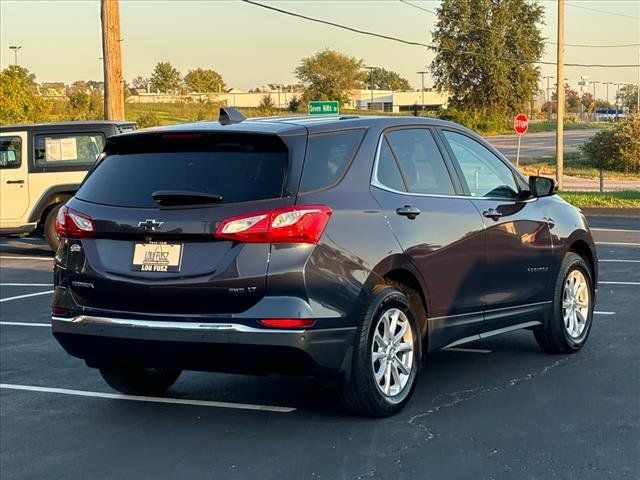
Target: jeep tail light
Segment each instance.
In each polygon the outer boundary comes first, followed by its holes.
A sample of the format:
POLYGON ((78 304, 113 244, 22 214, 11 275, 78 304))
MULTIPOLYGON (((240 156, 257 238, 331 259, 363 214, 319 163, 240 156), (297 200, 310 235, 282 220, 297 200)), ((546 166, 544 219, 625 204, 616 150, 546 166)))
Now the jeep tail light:
POLYGON ((58 212, 56 219, 55 226, 56 231, 60 237, 67 238, 80 238, 92 236, 95 234, 95 228, 93 220, 88 216, 72 209, 66 206, 62 206, 58 212))
POLYGON ((259 320, 259 323, 267 327, 288 329, 297 328, 307 328, 312 326, 316 323, 314 319, 281 318, 274 318, 270 319, 265 319, 259 320))
POLYGON ((317 243, 322 234, 333 211, 329 207, 322 205, 301 205, 276 209, 227 218, 220 223, 215 234, 216 238, 221 238, 250 243, 306 243, 313 244, 317 243))

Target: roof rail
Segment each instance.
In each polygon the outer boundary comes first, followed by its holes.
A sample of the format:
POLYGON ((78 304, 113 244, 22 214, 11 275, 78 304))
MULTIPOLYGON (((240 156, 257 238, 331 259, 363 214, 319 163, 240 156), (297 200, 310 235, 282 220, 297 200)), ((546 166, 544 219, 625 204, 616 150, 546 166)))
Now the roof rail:
POLYGON ((235 108, 231 107, 220 107, 219 120, 218 120, 221 125, 226 125, 240 123, 247 119, 240 111, 235 108))

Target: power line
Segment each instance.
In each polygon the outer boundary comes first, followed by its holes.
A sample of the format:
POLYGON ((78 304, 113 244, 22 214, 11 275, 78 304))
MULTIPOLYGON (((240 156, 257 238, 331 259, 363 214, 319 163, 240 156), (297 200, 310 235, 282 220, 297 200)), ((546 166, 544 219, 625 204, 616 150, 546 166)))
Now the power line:
MULTIPOLYGON (((383 39, 393 41, 407 45, 424 47, 436 51, 446 51, 473 56, 488 57, 512 61, 518 61, 517 58, 510 57, 489 55, 475 52, 447 48, 415 41, 408 40, 374 32, 359 29, 330 21, 308 16, 261 3, 251 0, 240 0, 246 3, 283 14, 313 22, 331 26, 356 33, 383 39)), ((640 64, 593 64, 571 63, 565 63, 565 66, 578 67, 629 68, 639 67, 640 64)), ((542 61, 535 61, 531 62, 523 62, 543 65, 556 65, 556 62, 542 61)))
MULTIPOLYGON (((564 46, 567 47, 599 48, 610 48, 633 47, 640 46, 640 43, 620 44, 598 45, 581 44, 577 44, 565 43, 564 46)), ((415 8, 429 13, 437 16, 437 12, 422 7, 409 2, 405 0, 399 0, 400 2, 415 8)), ((546 41, 545 44, 553 45, 557 45, 557 42, 546 41)), ((488 28, 480 27, 476 26, 474 27, 483 30, 489 30, 488 28)))
POLYGON ((408 5, 420 10, 430 13, 434 15, 438 15, 437 14, 436 12, 417 5, 416 5, 405 0, 400 0, 400 2, 401 2, 408 5))
POLYGON ((605 10, 597 9, 580 5, 570 4, 572 3, 567 3, 567 6, 588 10, 600 13, 608 14, 612 15, 640 20, 640 17, 632 15, 609 11, 605 10))
MULTIPOLYGON (((636 47, 640 46, 640 43, 618 44, 610 44, 606 45, 602 44, 601 45, 579 44, 571 44, 565 43, 564 46, 574 47, 593 48, 615 48, 632 47, 636 47)), ((557 42, 545 42, 549 44, 557 45, 557 42)))

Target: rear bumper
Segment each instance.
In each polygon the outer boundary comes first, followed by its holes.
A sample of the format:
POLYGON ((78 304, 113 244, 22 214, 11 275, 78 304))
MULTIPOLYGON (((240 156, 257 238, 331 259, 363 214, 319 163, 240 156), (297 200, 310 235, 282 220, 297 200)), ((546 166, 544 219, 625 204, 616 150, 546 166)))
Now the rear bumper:
POLYGON ((69 354, 85 359, 91 367, 110 362, 134 364, 150 367, 167 367, 195 370, 219 371, 239 373, 336 373, 341 371, 348 360, 355 333, 355 327, 319 329, 315 330, 274 330, 250 327, 243 324, 144 320, 81 315, 72 318, 52 317, 52 329, 55 336, 69 354))

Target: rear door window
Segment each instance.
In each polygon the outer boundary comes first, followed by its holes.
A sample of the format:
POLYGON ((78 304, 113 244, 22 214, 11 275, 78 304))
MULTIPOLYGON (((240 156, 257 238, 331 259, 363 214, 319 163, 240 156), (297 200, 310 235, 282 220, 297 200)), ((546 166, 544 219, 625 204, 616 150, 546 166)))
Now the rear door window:
POLYGON ((158 207, 151 194, 164 190, 212 194, 222 196, 222 204, 276 198, 282 197, 287 161, 287 149, 280 139, 246 135, 230 137, 217 135, 206 139, 161 139, 144 136, 131 138, 137 142, 132 148, 118 149, 104 158, 87 178, 76 195, 80 199, 96 203, 132 207, 158 207))
POLYGON ((5 137, 0 137, 0 169, 4 169, 19 168, 21 165, 21 151, 22 141, 20 137, 14 136, 9 136, 5 137))
POLYGON ((37 167, 72 167, 87 168, 94 164, 105 145, 105 136, 101 133, 82 133, 80 134, 43 134, 35 135, 35 162, 37 167))
POLYGON ((306 192, 325 188, 338 182, 345 173, 359 146, 365 130, 357 129, 309 136, 300 188, 300 192, 306 192))
POLYGON ((412 193, 427 194, 454 195, 455 191, 444 160, 430 131, 421 128, 394 130, 385 134, 392 154, 400 168, 407 191, 412 193))

